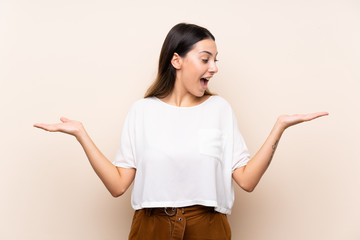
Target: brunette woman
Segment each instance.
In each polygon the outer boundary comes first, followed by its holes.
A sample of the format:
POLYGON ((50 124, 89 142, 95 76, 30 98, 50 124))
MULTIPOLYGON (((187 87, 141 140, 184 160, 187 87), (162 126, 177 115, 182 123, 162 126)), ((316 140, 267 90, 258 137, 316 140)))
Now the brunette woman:
POLYGON ((120 145, 115 159, 112 163, 103 155, 90 138, 81 122, 62 117, 60 123, 50 124, 35 124, 34 126, 52 132, 62 132, 75 136, 83 148, 93 168, 111 194, 115 197, 121 196, 134 180, 131 204, 135 210, 129 239, 156 240, 180 239, 191 240, 209 239, 223 240, 231 239, 231 232, 227 217, 231 212, 234 200, 233 179, 243 190, 252 192, 270 164, 284 130, 293 125, 327 115, 325 112, 307 114, 283 115, 278 118, 268 138, 256 154, 251 158, 243 138, 239 131, 236 118, 230 105, 225 99, 210 92, 207 86, 212 77, 218 72, 216 58, 218 53, 214 36, 205 28, 191 24, 180 23, 173 27, 168 34, 161 49, 157 78, 146 93, 144 98, 133 103, 124 123, 120 145))

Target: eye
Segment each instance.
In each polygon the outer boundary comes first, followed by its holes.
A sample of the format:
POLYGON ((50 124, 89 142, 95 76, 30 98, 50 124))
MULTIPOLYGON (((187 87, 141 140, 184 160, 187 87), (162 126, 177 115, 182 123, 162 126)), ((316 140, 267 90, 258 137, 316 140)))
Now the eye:
POLYGON ((202 59, 203 63, 208 63, 209 59, 202 59))

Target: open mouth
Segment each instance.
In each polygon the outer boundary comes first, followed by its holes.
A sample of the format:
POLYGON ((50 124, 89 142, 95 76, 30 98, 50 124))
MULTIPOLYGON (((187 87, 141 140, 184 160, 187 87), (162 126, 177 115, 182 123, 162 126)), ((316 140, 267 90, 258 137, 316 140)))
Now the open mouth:
POLYGON ((203 78, 201 78, 200 81, 202 88, 206 89, 207 87, 207 86, 209 79, 203 78))

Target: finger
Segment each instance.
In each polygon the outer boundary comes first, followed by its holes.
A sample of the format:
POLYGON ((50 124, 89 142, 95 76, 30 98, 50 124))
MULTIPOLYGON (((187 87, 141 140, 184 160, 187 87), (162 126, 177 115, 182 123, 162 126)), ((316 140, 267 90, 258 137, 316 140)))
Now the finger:
POLYGON ((312 113, 308 114, 305 116, 305 120, 307 121, 315 119, 319 117, 325 116, 329 114, 328 112, 315 112, 317 113, 312 113))
POLYGON ((40 128, 51 132, 58 131, 58 127, 57 129, 56 125, 52 124, 36 123, 38 124, 34 124, 34 127, 40 128))
POLYGON ((36 123, 32 125, 34 126, 32 127, 43 128, 43 125, 45 124, 40 123, 36 123))
POLYGON ((314 114, 312 115, 321 116, 327 115, 330 113, 326 112, 316 112, 311 114, 314 114))
POLYGON ((67 122, 71 120, 65 117, 61 117, 60 120, 63 122, 67 122))

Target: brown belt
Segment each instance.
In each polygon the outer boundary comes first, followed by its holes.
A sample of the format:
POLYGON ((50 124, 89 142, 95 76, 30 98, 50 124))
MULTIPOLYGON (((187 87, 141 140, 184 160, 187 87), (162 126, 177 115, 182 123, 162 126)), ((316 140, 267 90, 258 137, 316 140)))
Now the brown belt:
POLYGON ((155 208, 144 208, 145 214, 145 215, 149 216, 154 215, 160 215, 172 217, 176 215, 178 211, 181 211, 182 214, 187 213, 185 214, 194 215, 199 214, 207 212, 215 212, 214 207, 210 207, 199 205, 193 205, 195 206, 181 207, 177 208, 173 207, 155 208))
POLYGON ((146 208, 144 209, 145 213, 145 215, 149 216, 153 215, 168 216, 173 223, 171 238, 171 240, 179 240, 183 239, 184 234, 186 225, 186 218, 191 216, 209 212, 215 212, 214 207, 209 207, 198 205, 193 205, 195 206, 184 207, 174 208, 176 207, 154 208, 146 208))

